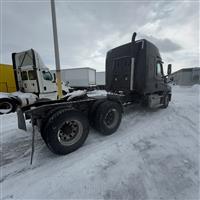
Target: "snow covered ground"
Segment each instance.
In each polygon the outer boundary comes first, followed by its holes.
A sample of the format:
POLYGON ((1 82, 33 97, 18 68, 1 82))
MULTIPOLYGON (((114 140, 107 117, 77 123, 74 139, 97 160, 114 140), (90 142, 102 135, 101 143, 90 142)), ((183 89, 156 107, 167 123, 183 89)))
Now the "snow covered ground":
POLYGON ((91 129, 88 139, 82 148, 66 156, 56 156, 49 151, 38 133, 36 141, 36 148, 33 165, 30 167, 31 125, 29 124, 28 133, 17 129, 16 114, 12 114, 0 116, 0 122, 1 132, 0 137, 1 145, 0 149, 1 153, 1 175, 0 179, 2 199, 120 199, 141 200, 146 199, 153 200, 160 199, 170 200, 174 199, 187 200, 195 200, 199 199, 199 144, 200 122, 199 118, 200 112, 200 87, 196 85, 192 87, 173 87, 173 100, 167 109, 162 109, 152 110, 139 107, 128 107, 125 111, 121 125, 115 134, 105 137, 91 129))

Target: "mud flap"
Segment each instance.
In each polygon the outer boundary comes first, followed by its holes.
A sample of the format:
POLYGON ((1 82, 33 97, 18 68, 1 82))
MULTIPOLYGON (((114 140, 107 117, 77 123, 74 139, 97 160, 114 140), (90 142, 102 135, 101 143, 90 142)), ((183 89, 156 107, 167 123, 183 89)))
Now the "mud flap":
POLYGON ((27 131, 25 119, 24 115, 21 109, 19 107, 17 110, 18 124, 18 128, 22 130, 27 131))

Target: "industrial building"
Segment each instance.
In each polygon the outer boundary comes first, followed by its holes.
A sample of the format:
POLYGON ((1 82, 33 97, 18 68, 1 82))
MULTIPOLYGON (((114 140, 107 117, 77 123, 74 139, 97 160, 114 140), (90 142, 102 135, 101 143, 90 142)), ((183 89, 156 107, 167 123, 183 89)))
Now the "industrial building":
POLYGON ((173 73, 169 76, 169 79, 173 80, 173 83, 177 85, 183 85, 187 86, 196 84, 200 84, 200 67, 197 67, 193 68, 184 68, 177 71, 173 73))

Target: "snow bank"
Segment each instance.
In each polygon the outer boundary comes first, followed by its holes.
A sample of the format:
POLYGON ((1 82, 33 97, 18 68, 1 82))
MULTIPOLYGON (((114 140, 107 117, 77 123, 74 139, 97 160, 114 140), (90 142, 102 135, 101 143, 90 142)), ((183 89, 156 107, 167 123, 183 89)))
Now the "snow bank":
POLYGON ((172 101, 167 109, 160 109, 152 110, 139 107, 126 107, 121 125, 116 133, 110 136, 105 137, 93 130, 90 131, 89 137, 84 146, 75 152, 65 156, 56 156, 49 151, 38 133, 36 140, 36 147, 33 167, 29 165, 30 157, 30 152, 31 130, 30 125, 27 121, 28 133, 17 129, 16 115, 12 114, 1 117, 1 142, 2 160, 1 165, 2 175, 1 179, 2 195, 3 199, 88 199, 128 199, 132 200, 145 199, 164 199, 195 200, 199 199, 199 115, 200 111, 199 92, 199 86, 195 86, 190 88, 174 87, 172 101))
POLYGON ((180 86, 178 85, 172 86, 172 89, 178 92, 184 92, 182 91, 191 93, 194 92, 199 93, 200 91, 200 85, 198 84, 194 84, 196 85, 188 86, 180 86))
POLYGON ((34 98, 37 96, 35 94, 31 93, 25 93, 18 91, 17 92, 9 93, 0 92, 0 98, 3 98, 13 96, 23 98, 34 98))
POLYGON ((31 93, 25 93, 18 91, 16 92, 11 93, 11 95, 21 98, 28 98, 26 99, 36 98, 37 96, 35 94, 31 93))
POLYGON ((0 92, 0 98, 7 98, 9 95, 9 93, 6 93, 0 92))

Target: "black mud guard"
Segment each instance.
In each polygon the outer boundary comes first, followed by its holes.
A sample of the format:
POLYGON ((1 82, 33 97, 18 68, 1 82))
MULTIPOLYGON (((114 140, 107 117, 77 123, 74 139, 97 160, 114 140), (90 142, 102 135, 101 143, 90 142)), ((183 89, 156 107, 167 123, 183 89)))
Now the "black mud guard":
POLYGON ((17 112, 18 124, 18 128, 22 130, 27 131, 25 118, 23 113, 21 109, 19 108, 17 108, 17 112))
POLYGON ((117 103, 121 106, 122 113, 124 113, 124 108, 122 104, 124 96, 124 95, 110 94, 108 95, 107 96, 108 100, 113 101, 117 103))

